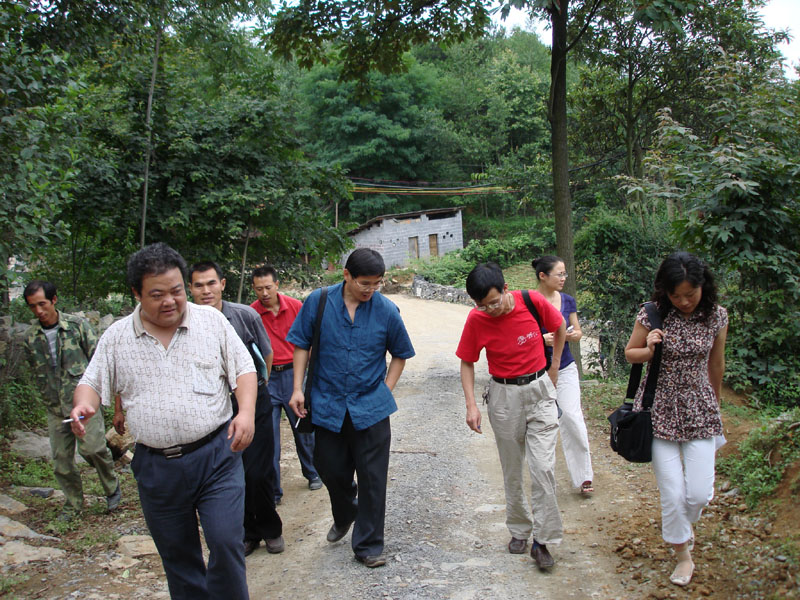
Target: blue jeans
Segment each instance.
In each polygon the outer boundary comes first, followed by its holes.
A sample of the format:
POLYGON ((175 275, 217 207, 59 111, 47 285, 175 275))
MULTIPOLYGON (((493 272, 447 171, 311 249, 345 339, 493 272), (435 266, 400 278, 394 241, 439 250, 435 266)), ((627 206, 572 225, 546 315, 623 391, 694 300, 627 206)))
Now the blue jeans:
POLYGON ((243 519, 245 485, 241 453, 231 452, 226 426, 209 442, 195 451, 180 457, 169 459, 138 444, 131 466, 137 482, 143 513, 164 567, 172 600, 248 600, 245 564, 243 519), (207 568, 204 562, 198 528, 198 515, 210 554, 207 568))
POLYGON ((289 406, 289 402, 293 391, 293 369, 289 368, 283 371, 271 373, 268 385, 268 389, 273 409, 272 414, 274 444, 275 498, 281 498, 283 493, 280 483, 280 457, 281 447, 280 434, 281 408, 285 411, 290 423, 303 476, 310 481, 319 477, 313 463, 314 441, 314 434, 299 433, 295 428, 297 418, 289 406))

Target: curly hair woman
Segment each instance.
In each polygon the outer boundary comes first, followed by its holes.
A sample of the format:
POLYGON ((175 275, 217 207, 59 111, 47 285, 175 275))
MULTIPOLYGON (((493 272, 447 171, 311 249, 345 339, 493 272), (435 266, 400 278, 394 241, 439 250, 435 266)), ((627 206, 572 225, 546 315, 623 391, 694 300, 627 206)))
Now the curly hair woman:
MULTIPOLYGON (((694 544, 693 525, 713 497, 716 438, 722 435, 722 422, 719 404, 724 366, 724 350, 728 326, 727 310, 717 304, 717 291, 711 271, 697 256, 684 252, 676 252, 665 259, 657 270, 652 300, 656 303, 663 325, 661 329, 652 328, 644 308, 639 311, 625 354, 629 363, 645 363, 653 357, 656 344, 663 344, 661 367, 651 412, 653 431, 652 463, 661 497, 663 539, 674 548, 678 562, 670 578, 671 583, 685 587, 691 580, 695 568, 690 554, 694 544)), ((633 409, 640 410, 645 381, 641 381, 633 409)))

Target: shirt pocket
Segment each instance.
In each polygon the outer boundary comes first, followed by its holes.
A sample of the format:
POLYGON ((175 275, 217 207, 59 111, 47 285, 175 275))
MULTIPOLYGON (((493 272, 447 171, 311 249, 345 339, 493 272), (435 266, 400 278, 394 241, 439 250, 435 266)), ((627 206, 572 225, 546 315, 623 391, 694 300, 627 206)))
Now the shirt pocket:
POLYGON ((220 376, 219 366, 215 364, 197 361, 192 364, 191 368, 192 372, 193 392, 198 394, 210 396, 217 395, 222 384, 222 379, 220 376))

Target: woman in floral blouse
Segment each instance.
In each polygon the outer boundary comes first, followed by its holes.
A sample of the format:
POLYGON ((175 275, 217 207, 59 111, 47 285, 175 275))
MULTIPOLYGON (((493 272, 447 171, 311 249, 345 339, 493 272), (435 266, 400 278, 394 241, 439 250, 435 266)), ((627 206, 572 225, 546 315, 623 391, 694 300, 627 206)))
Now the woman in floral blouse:
MULTIPOLYGON (((661 497, 663 539, 674 547, 678 562, 669 581, 683 587, 690 582, 694 569, 691 554, 694 541, 692 526, 713 497, 714 485, 715 438, 722 435, 722 423, 719 405, 724 365, 724 348, 727 335, 728 319, 726 310, 717 304, 717 290, 710 270, 698 257, 685 252, 677 252, 666 258, 657 271, 652 299, 657 304, 662 320, 662 329, 653 329, 644 309, 639 310, 631 337, 625 349, 626 358, 631 363, 645 363, 653 357, 655 344, 663 343, 660 371, 651 413, 654 435, 652 461, 661 497)), ((635 409, 640 410, 645 381, 642 381, 635 400, 635 409)))

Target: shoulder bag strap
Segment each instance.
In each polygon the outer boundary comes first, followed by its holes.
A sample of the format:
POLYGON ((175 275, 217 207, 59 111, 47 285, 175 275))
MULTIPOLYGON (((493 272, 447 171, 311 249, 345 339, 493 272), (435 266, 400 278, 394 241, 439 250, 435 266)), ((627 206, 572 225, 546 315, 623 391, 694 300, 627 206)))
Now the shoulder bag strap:
POLYGON ((322 289, 314 326, 308 366, 307 370, 305 392, 305 402, 310 405, 311 399, 312 383, 314 370, 319 350, 320 333, 323 314, 327 303, 328 286, 322 289))
MULTIPOLYGON (((657 381, 659 373, 663 347, 663 341, 654 347, 654 354, 648 364, 647 377, 645 388, 642 399, 642 405, 644 409, 649 409, 652 405, 654 398, 657 381)), ((647 302, 644 306, 651 324, 651 329, 662 329, 662 321, 655 302, 647 302)))
MULTIPOLYGON (((659 371, 663 343, 655 345, 654 356, 649 362, 647 380, 643 396, 643 408, 649 409, 652 405, 659 371)), ((626 393, 626 399, 633 400, 640 384, 641 376, 643 369, 643 363, 639 363, 631 365, 628 387, 626 393)), ((651 329, 662 328, 662 323, 660 315, 654 302, 645 302, 644 306, 651 324, 651 329)))
POLYGON ((543 350, 546 360, 546 369, 549 370, 552 363, 552 352, 549 352, 544 341, 544 333, 541 324, 541 319, 537 309, 533 303, 528 290, 521 290, 522 296, 527 308, 533 317, 540 330, 540 337, 542 344, 543 350))

